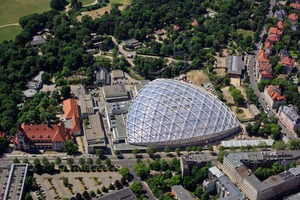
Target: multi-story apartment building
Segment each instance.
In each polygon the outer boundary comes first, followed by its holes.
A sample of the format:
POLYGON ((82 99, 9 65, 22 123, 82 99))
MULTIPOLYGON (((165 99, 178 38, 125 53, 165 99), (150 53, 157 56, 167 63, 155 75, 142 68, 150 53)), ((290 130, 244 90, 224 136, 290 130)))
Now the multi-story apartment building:
POLYGON ((300 127, 300 116, 297 112, 291 105, 287 106, 283 105, 284 106, 280 106, 278 111, 278 115, 281 120, 285 125, 287 127, 291 130, 295 130, 300 127))

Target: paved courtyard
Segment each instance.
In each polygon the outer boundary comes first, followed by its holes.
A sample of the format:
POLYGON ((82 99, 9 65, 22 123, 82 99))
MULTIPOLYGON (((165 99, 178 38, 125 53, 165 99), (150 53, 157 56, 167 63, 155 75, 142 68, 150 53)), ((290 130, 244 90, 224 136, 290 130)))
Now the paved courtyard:
POLYGON ((44 192, 48 199, 62 199, 64 196, 69 198, 76 195, 77 191, 81 193, 86 190, 88 192, 92 190, 96 191, 98 188, 101 192, 101 188, 104 186, 108 189, 109 184, 113 183, 117 180, 121 180, 121 175, 117 172, 88 172, 90 173, 84 172, 61 172, 63 173, 53 175, 45 174, 42 175, 34 174, 34 176, 36 179, 37 183, 40 183, 41 189, 44 192), (62 177, 67 177, 70 182, 68 183, 72 185, 71 189, 64 187, 62 177))

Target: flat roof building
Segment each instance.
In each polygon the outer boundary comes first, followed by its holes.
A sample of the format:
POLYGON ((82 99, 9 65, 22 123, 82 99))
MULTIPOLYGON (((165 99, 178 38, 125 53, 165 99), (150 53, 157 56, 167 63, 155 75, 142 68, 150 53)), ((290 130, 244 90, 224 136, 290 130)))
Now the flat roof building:
POLYGON ((109 102, 124 101, 129 99, 129 95, 127 89, 126 91, 125 85, 112 85, 108 86, 104 86, 103 89, 103 94, 106 101, 109 102))
POLYGON ((120 79, 124 79, 125 77, 124 72, 121 70, 112 70, 111 73, 111 78, 114 80, 120 79))
POLYGON ((88 117, 89 114, 94 114, 96 110, 99 110, 98 106, 97 106, 95 101, 91 94, 82 94, 84 95, 79 95, 79 104, 82 118, 84 118, 88 117))
POLYGON ((291 130, 293 131, 299 128, 300 126, 300 116, 295 108, 291 105, 287 106, 284 105, 279 107, 278 114, 279 118, 281 118, 283 123, 291 130))
POLYGON ((99 200, 135 200, 137 199, 135 195, 130 188, 125 188, 127 189, 118 190, 120 191, 111 192, 108 194, 102 197, 96 199, 99 200))
POLYGON ((89 153, 94 153, 96 149, 102 148, 106 146, 105 137, 105 133, 101 124, 100 113, 98 112, 94 113, 96 114, 92 114, 88 115, 89 123, 85 128, 85 136, 87 151, 89 153))
POLYGON ((18 163, 20 164, 2 165, 0 167, 0 198, 4 200, 12 199, 17 200, 21 200, 22 198, 25 183, 25 179, 28 171, 28 164, 24 163, 18 163))
POLYGON ((212 158, 209 154, 201 153, 194 153, 196 154, 191 154, 183 156, 180 157, 180 163, 182 174, 182 176, 189 175, 191 168, 196 165, 196 166, 201 167, 205 166, 207 163, 211 163, 212 159, 212 158))
POLYGON ((244 69, 245 69, 245 65, 241 57, 237 56, 227 56, 226 58, 226 62, 225 66, 227 69, 227 71, 229 75, 230 76, 239 78, 242 74, 244 69))

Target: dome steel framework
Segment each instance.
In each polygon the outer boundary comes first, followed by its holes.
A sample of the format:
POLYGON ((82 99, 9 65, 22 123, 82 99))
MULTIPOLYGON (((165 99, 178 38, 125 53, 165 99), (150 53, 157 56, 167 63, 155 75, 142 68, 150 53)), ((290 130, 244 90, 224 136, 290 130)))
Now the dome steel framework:
POLYGON ((194 144, 204 144, 216 141, 234 134, 240 130, 240 123, 230 109, 222 102, 204 90, 189 84, 173 80, 165 79, 158 79, 146 85, 136 96, 128 112, 127 129, 128 142, 132 144, 145 146, 151 144, 158 146, 184 146, 194 144))

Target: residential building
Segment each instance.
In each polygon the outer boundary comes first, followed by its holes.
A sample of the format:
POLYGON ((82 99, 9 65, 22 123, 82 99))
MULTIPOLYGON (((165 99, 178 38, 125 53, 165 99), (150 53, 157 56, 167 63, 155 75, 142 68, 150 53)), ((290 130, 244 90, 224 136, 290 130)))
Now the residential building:
POLYGON ((211 163, 212 159, 212 158, 209 154, 201 153, 194 153, 192 154, 191 154, 183 156, 180 157, 180 163, 182 174, 182 176, 189 175, 191 168, 196 165, 196 166, 201 167, 205 166, 207 163, 211 163))
POLYGON ((280 40, 278 35, 274 34, 270 34, 267 36, 267 40, 272 41, 270 42, 275 43, 279 41, 280 40))
POLYGON ((273 47, 273 43, 271 41, 267 40, 264 44, 264 50, 267 55, 270 55, 272 52, 273 47))
POLYGON ((101 86, 105 85, 109 85, 111 84, 111 80, 110 75, 107 71, 107 70, 103 68, 99 68, 95 71, 96 77, 95 85, 101 85, 101 86))
POLYGON ((243 72, 244 69, 245 71, 245 65, 241 57, 237 56, 227 56, 226 58, 226 62, 225 66, 229 75, 229 77, 238 78, 240 78, 243 72))
POLYGON ((298 22, 298 18, 299 18, 298 14, 294 13, 290 14, 288 17, 289 21, 293 23, 297 23, 298 22))
POLYGON ((258 54, 258 59, 257 60, 259 64, 267 64, 271 62, 267 59, 268 57, 265 52, 264 50, 260 50, 258 54))
POLYGON ((284 106, 280 106, 278 112, 278 116, 285 125, 287 127, 292 131, 298 129, 300 126, 300 116, 295 108, 291 105, 285 106, 287 105, 282 105, 284 106))
POLYGON ((289 56, 285 56, 281 57, 279 64, 280 63, 283 67, 283 73, 288 74, 291 72, 294 67, 295 62, 293 58, 289 56))
POLYGON ((282 93, 280 87, 277 85, 269 85, 265 87, 264 94, 265 99, 269 106, 274 109, 275 108, 280 107, 278 106, 282 105, 286 103, 286 100, 284 96, 282 96, 282 93))
POLYGON ((121 70, 112 70, 111 73, 111 77, 114 81, 120 79, 124 79, 125 77, 124 72, 121 70))
POLYGON ((299 187, 300 183, 300 166, 290 169, 275 176, 272 176, 262 182, 251 172, 258 167, 270 167, 274 162, 278 162, 280 165, 287 166, 289 165, 289 163, 300 158, 300 150, 295 151, 278 151, 258 152, 236 153, 229 153, 224 156, 223 169, 225 173, 242 191, 250 200, 280 199, 287 192, 295 188, 299 187))
POLYGON ((188 191, 184 189, 182 185, 175 185, 171 187, 172 193, 171 191, 171 196, 175 197, 174 198, 174 199, 179 200, 195 200, 196 198, 191 195, 188 191))
POLYGON ((109 86, 104 86, 103 89, 103 94, 106 101, 109 102, 125 101, 129 99, 129 94, 125 87, 125 85, 111 85, 109 86))
POLYGON ((82 135, 81 134, 81 125, 77 101, 76 99, 70 99, 72 98, 63 101, 63 105, 65 121, 65 127, 69 129, 70 129, 70 134, 74 136, 82 135))
POLYGON ((300 10, 300 4, 298 3, 291 3, 290 6, 296 10, 300 10))
POLYGON ((16 146, 17 149, 26 151, 37 150, 45 150, 45 149, 61 151, 63 148, 64 143, 67 139, 71 139, 71 137, 69 129, 66 129, 64 123, 61 122, 57 124, 40 124, 36 125, 30 124, 26 124, 24 123, 20 126, 18 128, 14 142, 16 146))
POLYGON ((281 20, 277 22, 277 27, 282 30, 284 27, 284 22, 281 20))
POLYGON ((268 71, 264 70, 260 72, 260 77, 259 75, 260 80, 272 80, 273 78, 272 74, 268 71))
POLYGON ((286 14, 285 10, 281 9, 280 10, 276 10, 274 14, 274 17, 279 20, 283 20, 285 18, 286 14))
POLYGON ((232 181, 226 176, 221 176, 221 177, 217 179, 216 183, 216 187, 218 195, 220 196, 220 200, 242 200, 247 199, 243 196, 245 195, 240 191, 238 187, 234 185, 232 181))
POLYGON ((269 34, 274 34, 278 36, 282 35, 283 31, 280 29, 276 27, 271 27, 269 30, 269 34))
POLYGON ((199 24, 195 18, 194 20, 191 24, 192 27, 199 26, 199 24))
POLYGON ((121 190, 120 190, 112 192, 109 193, 109 194, 102 196, 104 197, 96 198, 96 200, 135 200, 137 199, 135 195, 131 189, 130 188, 126 188, 121 190))
POLYGON ((42 36, 36 35, 37 36, 33 36, 33 38, 31 42, 32 47, 33 46, 37 46, 37 45, 46 43, 46 41, 42 36))

